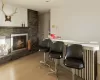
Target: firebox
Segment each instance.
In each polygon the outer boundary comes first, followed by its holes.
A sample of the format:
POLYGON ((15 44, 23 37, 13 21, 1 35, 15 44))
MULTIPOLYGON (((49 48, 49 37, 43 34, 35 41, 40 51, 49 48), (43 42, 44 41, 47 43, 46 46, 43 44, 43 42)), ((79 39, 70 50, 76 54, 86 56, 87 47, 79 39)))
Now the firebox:
POLYGON ((28 35, 27 33, 23 34, 11 34, 11 50, 12 52, 18 50, 25 49, 27 47, 28 35))

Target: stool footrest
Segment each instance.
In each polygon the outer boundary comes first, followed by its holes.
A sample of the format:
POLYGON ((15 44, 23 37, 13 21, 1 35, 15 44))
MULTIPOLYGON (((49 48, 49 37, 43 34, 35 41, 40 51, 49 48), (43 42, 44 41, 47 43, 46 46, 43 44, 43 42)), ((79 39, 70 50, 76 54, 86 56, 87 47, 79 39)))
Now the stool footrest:
POLYGON ((40 64, 42 64, 46 66, 50 67, 50 65, 43 61, 40 61, 40 64))

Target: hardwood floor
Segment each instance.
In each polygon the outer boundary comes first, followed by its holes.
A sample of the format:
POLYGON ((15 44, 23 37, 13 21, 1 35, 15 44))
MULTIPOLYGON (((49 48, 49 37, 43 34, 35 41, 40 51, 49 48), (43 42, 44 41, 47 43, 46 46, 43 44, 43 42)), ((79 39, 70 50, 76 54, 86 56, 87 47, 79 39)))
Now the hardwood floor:
MULTIPOLYGON (((39 51, 38 53, 33 54, 19 59, 5 64, 0 66, 0 80, 56 80, 56 77, 53 75, 48 75, 47 73, 49 72, 49 68, 45 67, 40 68, 40 64, 39 61, 42 60, 43 56, 43 53, 42 55, 39 51)), ((59 80, 71 80, 71 72, 67 71, 62 69, 62 73, 58 74, 61 76, 59 76, 59 80)), ((97 67, 99 67, 98 72, 100 77, 100 65, 97 67)), ((98 79, 99 80, 100 80, 100 78, 98 79)))
POLYGON ((38 53, 36 53, 31 55, 30 55, 19 59, 8 63, 0 66, 0 80, 55 80, 55 77, 51 76, 48 76, 47 73, 48 72, 47 68, 43 69, 41 69, 39 68, 40 64, 39 62, 41 59, 42 58, 38 56, 43 56, 38 53))

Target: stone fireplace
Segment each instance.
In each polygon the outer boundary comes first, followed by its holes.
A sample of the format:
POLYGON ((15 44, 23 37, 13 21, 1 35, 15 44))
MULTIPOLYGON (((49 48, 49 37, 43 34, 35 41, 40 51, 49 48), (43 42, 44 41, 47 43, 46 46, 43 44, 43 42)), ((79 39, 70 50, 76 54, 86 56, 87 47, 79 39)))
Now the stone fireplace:
MULTIPOLYGON (((20 39, 22 40, 16 40, 18 39, 16 37, 24 34, 26 36, 26 41, 24 40, 25 41, 23 42, 27 42, 27 40, 30 40, 31 44, 30 43, 31 49, 31 50, 29 51, 34 52, 38 51, 38 39, 39 41, 38 36, 38 12, 33 10, 28 9, 27 11, 28 13, 28 18, 27 16, 28 22, 27 21, 28 25, 27 27, 17 26, 0 26, 0 36, 4 36, 3 37, 1 40, 0 38, 0 42, 3 43, 5 44, 0 44, 1 49, 6 46, 8 51, 7 54, 10 55, 14 53, 21 53, 19 52, 24 51, 26 50, 21 50, 19 49, 23 49, 28 45, 24 44, 26 45, 21 44, 24 43, 21 41, 23 41, 22 38, 25 38, 24 36, 20 39), (17 44, 18 47, 13 46, 13 44, 16 45, 16 42, 13 41, 15 41, 19 42, 17 43, 21 45, 18 46, 17 44)), ((18 38, 20 38, 19 36, 18 38)))
POLYGON ((39 12, 35 11, 28 9, 27 12, 28 13, 27 18, 27 22, 28 26, 27 27, 17 26, 7 26, 9 25, 5 26, 0 26, 0 64, 6 63, 10 61, 15 60, 22 57, 27 55, 32 54, 38 51, 39 48, 38 43, 38 39, 39 41, 38 36, 38 20, 39 22, 38 17, 38 13, 39 12), (30 44, 29 42, 30 40, 30 44), (27 43, 28 41, 28 45, 27 43), (29 48, 30 46, 30 50, 29 48))
POLYGON ((27 48, 28 35, 29 34, 26 33, 22 34, 11 34, 11 52, 17 51, 20 50, 27 48))

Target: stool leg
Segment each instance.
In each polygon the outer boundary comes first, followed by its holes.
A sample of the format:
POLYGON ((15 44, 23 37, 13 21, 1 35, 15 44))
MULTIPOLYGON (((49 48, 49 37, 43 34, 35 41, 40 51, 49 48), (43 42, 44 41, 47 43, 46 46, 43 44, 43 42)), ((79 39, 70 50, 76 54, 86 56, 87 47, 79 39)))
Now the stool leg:
POLYGON ((55 72, 57 79, 58 80, 58 68, 57 70, 58 64, 58 59, 56 59, 55 62, 55 72))
POLYGON ((47 64, 46 61, 46 53, 44 51, 44 54, 43 61, 40 61, 40 63, 45 65, 49 67, 51 66, 47 64))
POLYGON ((72 80, 75 80, 75 69, 72 69, 72 80))
POLYGON ((44 52, 43 59, 44 60, 39 62, 41 63, 46 63, 46 53, 44 52))
POLYGON ((44 63, 46 63, 46 53, 44 51, 44 63))
POLYGON ((57 75, 57 67, 58 61, 59 60, 55 59, 55 72, 57 75))
POLYGON ((50 69, 49 75, 51 73, 55 73, 56 75, 57 71, 57 66, 58 62, 57 59, 55 59, 54 70, 51 68, 50 69))
POLYGON ((57 70, 58 61, 59 60, 55 59, 55 66, 53 71, 53 69, 49 69, 52 71, 47 74, 55 74, 57 79, 58 80, 58 68, 57 70))

